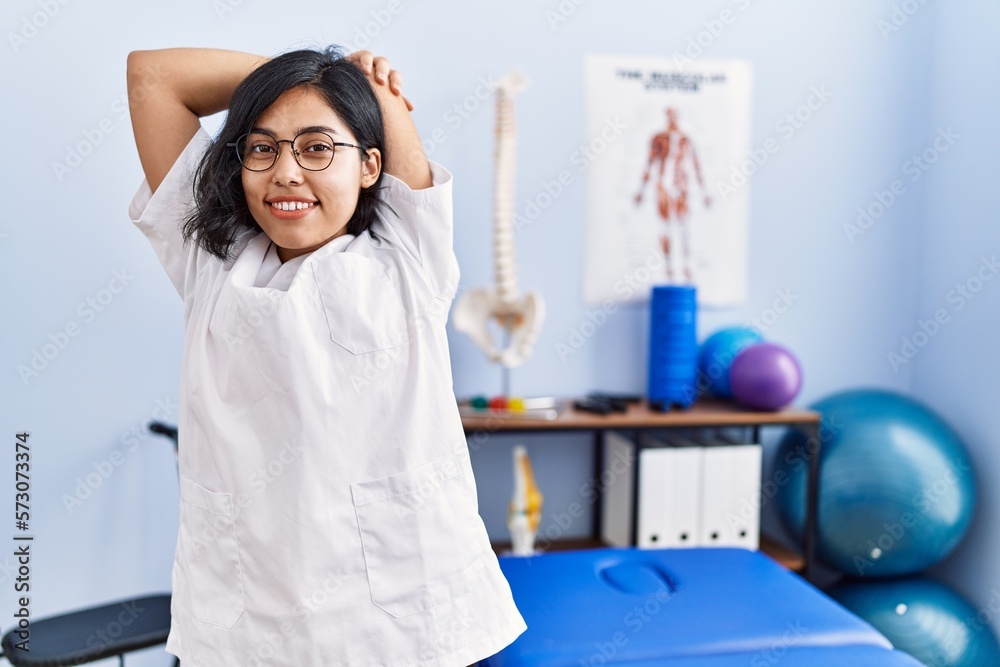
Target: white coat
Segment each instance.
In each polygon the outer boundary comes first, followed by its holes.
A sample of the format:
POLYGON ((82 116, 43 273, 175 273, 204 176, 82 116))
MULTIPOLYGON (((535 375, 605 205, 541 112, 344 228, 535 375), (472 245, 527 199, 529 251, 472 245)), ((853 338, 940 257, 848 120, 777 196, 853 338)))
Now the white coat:
POLYGON ((264 232, 248 232, 236 241, 237 258, 226 264, 183 240, 178 226, 190 206, 193 172, 211 138, 200 129, 154 195, 145 181, 130 205, 130 218, 144 232, 184 302, 184 349, 181 367, 179 428, 180 522, 172 575, 172 621, 167 647, 185 667, 429 666, 465 666, 500 651, 526 629, 491 547, 478 510, 477 489, 454 395, 445 325, 460 273, 452 246, 451 173, 432 162, 433 187, 416 191, 386 174, 384 197, 399 215, 378 219, 370 234, 340 236, 312 253, 279 266, 273 245, 264 232))

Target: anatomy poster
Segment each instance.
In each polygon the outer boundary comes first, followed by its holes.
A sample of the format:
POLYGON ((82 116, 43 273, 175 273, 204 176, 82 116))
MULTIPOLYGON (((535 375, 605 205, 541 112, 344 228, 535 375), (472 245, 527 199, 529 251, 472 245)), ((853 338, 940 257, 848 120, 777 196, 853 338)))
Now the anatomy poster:
POLYGON ((587 159, 585 300, 594 306, 610 299, 619 302, 648 300, 652 285, 695 285, 700 306, 732 306, 745 302, 749 187, 751 175, 742 171, 749 154, 751 70, 748 62, 733 60, 677 61, 673 58, 590 56, 585 61, 587 159))

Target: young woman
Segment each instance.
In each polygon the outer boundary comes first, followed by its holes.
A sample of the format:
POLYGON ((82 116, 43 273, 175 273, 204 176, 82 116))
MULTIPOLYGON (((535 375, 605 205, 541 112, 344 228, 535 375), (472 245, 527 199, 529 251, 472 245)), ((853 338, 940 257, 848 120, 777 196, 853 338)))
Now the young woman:
POLYGON ((173 572, 172 627, 166 648, 188 666, 467 665, 498 652, 526 629, 495 558, 478 511, 476 485, 452 387, 445 321, 460 278, 452 246, 451 174, 426 158, 400 89, 402 77, 369 52, 295 51, 269 60, 246 54, 200 48, 130 53, 128 64, 130 110, 145 181, 131 204, 130 217, 148 238, 184 303, 185 333, 180 392, 180 526, 173 572), (226 122, 214 141, 201 127, 199 118, 228 108, 226 122))

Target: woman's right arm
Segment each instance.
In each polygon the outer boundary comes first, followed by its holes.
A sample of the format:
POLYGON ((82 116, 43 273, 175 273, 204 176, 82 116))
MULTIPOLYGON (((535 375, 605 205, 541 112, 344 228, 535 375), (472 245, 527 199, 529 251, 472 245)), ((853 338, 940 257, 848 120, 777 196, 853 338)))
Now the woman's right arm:
POLYGON ((147 51, 133 51, 128 55, 127 70, 129 107, 135 140, 143 170, 151 190, 155 192, 185 147, 200 127, 199 118, 214 114, 227 108, 235 88, 254 69, 269 59, 261 56, 226 50, 178 48, 147 51))

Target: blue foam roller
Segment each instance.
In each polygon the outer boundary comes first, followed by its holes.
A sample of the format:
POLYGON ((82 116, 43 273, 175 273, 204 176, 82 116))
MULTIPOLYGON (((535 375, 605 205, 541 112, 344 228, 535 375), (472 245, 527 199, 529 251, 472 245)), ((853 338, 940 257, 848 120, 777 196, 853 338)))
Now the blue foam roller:
POLYGON ((649 349, 648 398, 649 402, 674 403, 689 406, 696 398, 696 388, 698 349, 696 338, 696 291, 694 287, 656 286, 651 292, 649 349))

